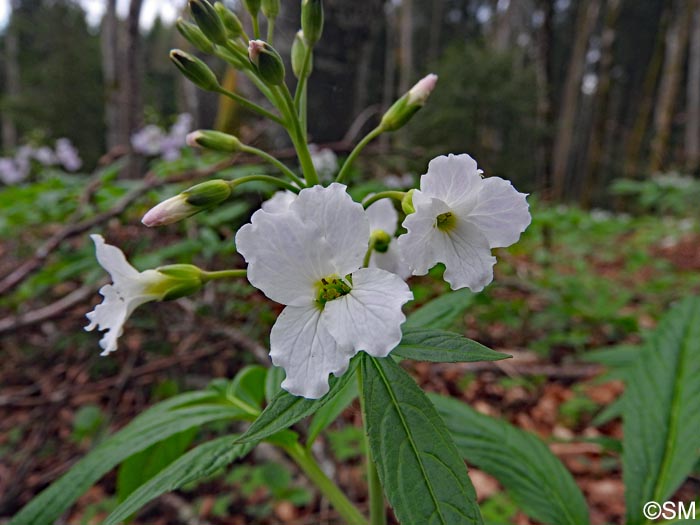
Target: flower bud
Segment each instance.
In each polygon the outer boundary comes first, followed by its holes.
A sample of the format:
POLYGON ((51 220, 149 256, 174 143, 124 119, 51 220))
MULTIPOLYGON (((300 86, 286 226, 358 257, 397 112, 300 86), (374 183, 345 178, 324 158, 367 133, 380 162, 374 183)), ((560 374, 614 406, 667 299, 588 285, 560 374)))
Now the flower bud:
POLYGON ((415 209, 413 204, 413 200, 412 200, 415 189, 412 189, 406 192, 401 202, 401 206, 403 211, 407 216, 415 212, 415 209))
POLYGON ((280 0, 262 0, 261 9, 266 18, 273 19, 277 17, 279 13, 280 9, 280 0))
POLYGON ((147 212, 142 219, 142 223, 148 227, 161 226, 174 223, 217 205, 229 198, 231 194, 231 188, 229 182, 219 179, 198 184, 160 203, 147 212))
POLYGON ((156 272, 168 277, 158 284, 159 288, 164 288, 164 294, 162 300, 171 300, 190 295, 198 291, 202 285, 202 272, 197 266, 186 264, 175 264, 156 268, 156 272))
POLYGON ((385 253, 388 249, 392 238, 388 233, 383 230, 375 230, 371 233, 370 240, 370 246, 376 251, 381 253, 385 253))
POLYGON ((282 59, 276 50, 267 43, 261 40, 250 40, 248 49, 250 61, 255 67, 260 77, 269 85, 277 86, 283 84, 285 75, 285 71, 282 59))
POLYGON ((176 25, 178 31, 185 39, 197 49, 205 53, 212 53, 214 49, 213 45, 196 25, 186 21, 181 18, 178 18, 176 25))
POLYGON ((254 17, 257 16, 261 6, 261 0, 244 0, 244 3, 247 10, 250 14, 250 15, 254 17))
MULTIPOLYGON (((304 59, 308 46, 304 38, 303 30, 299 30, 296 34, 292 44, 291 57, 292 70, 296 78, 301 78, 304 59)), ((305 76, 309 76, 312 70, 313 56, 310 55, 305 76)))
POLYGON ((405 94, 392 105, 382 118, 380 126, 383 131, 393 131, 403 127, 420 108, 424 105, 435 86, 438 78, 436 74, 429 74, 417 83, 405 94))
POLYGON ((183 74, 187 78, 196 85, 201 88, 208 91, 217 91, 221 88, 216 77, 209 67, 201 60, 181 50, 175 49, 170 52, 170 57, 173 62, 183 74))
POLYGON ((244 31, 240 19, 221 2, 217 2, 214 6, 228 34, 228 37, 234 39, 242 35, 244 31))
POLYGON ((230 153, 242 150, 242 143, 234 136, 222 132, 211 130, 197 130, 187 135, 186 142, 189 146, 209 149, 211 150, 230 153))
POLYGON ((301 17, 301 23, 304 37, 308 45, 312 47, 320 40, 323 31, 324 15, 322 0, 302 0, 301 17))
POLYGON ((208 0, 189 0, 189 7, 193 17, 204 35, 212 42, 223 46, 227 40, 227 35, 223 24, 217 12, 208 0))

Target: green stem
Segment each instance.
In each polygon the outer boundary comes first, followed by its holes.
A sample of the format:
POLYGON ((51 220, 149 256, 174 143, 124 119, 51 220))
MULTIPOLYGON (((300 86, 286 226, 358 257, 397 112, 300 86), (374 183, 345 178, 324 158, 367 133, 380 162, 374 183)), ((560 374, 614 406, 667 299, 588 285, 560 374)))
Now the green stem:
POLYGON ((229 183, 233 189, 239 185, 249 182, 257 181, 270 183, 296 193, 300 192, 300 188, 289 183, 279 178, 265 175, 251 175, 242 177, 229 181, 229 183))
POLYGON ((307 71, 312 54, 312 50, 311 46, 307 46, 305 52, 301 71, 302 73, 298 83, 296 87, 294 99, 294 104, 295 108, 300 109, 300 102, 304 91, 306 86, 306 81, 309 75, 307 71))
POLYGON ((275 22, 275 18, 269 18, 268 20, 267 31, 267 41, 272 47, 273 43, 274 34, 275 22))
POLYGON ((373 460, 370 447, 366 424, 367 419, 363 393, 363 379, 361 369, 359 366, 357 371, 358 379, 359 395, 365 433, 366 447, 366 457, 369 495, 370 499, 370 525, 386 525, 387 523, 383 490, 376 466, 373 460))
POLYGON ((254 37, 255 39, 259 39, 260 37, 260 33, 258 16, 257 14, 253 15, 251 13, 251 18, 252 20, 254 37))
POLYGON ((290 137, 295 146, 304 175, 306 181, 308 186, 313 186, 319 183, 319 180, 312 162, 305 135, 302 131, 300 122, 289 90, 285 84, 278 89, 287 105, 287 112, 290 123, 293 129, 289 131, 290 137))
POLYGON ((282 118, 274 114, 262 107, 248 100, 234 92, 229 91, 222 87, 217 91, 221 94, 228 97, 237 102, 242 106, 282 125, 284 124, 282 118))
POLYGON ((303 447, 300 443, 297 442, 292 445, 284 446, 284 449, 290 457, 294 460, 321 492, 329 501, 341 517, 350 525, 367 525, 367 520, 339 489, 332 480, 325 475, 309 451, 303 447))
POLYGON ((383 130, 379 126, 368 133, 354 148, 345 161, 336 179, 336 182, 342 182, 347 178, 352 164, 355 159, 368 143, 381 134, 383 130))
POLYGON ((375 244, 371 239, 367 250, 363 260, 363 266, 361 267, 365 268, 369 267, 369 265, 372 253, 373 253, 375 244))
POLYGON ((296 184, 300 188, 305 186, 304 182, 300 179, 284 164, 273 156, 262 150, 251 146, 244 145, 241 151, 260 157, 276 167, 296 184))
POLYGON ((307 112, 308 84, 304 86, 303 91, 300 102, 299 113, 301 121, 301 125, 304 136, 307 136, 307 112))
POLYGON ((363 205, 365 209, 369 207, 372 204, 382 199, 389 198, 397 200, 401 202, 406 194, 406 192, 400 191, 384 191, 375 194, 363 201, 363 205))
POLYGON ((201 273, 201 277, 203 282, 209 282, 207 281, 229 278, 247 277, 247 270, 243 269, 237 269, 235 270, 206 271, 202 270, 201 273))

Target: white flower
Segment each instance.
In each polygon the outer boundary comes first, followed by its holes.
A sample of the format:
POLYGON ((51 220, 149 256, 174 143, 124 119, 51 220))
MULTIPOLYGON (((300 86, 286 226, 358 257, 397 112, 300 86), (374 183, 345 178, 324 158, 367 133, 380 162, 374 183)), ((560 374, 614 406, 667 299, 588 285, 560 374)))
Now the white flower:
POLYGON ((382 199, 370 205, 366 210, 369 222, 371 237, 378 241, 375 245, 375 249, 371 255, 369 266, 383 269, 398 275, 405 280, 411 275, 411 270, 403 260, 401 256, 398 244, 394 238, 398 222, 398 213, 389 199, 382 199))
POLYGON ((330 180, 336 173, 338 169, 338 158, 334 151, 328 148, 321 148, 314 144, 309 144, 309 151, 314 168, 318 174, 319 178, 323 181, 330 180))
POLYGON ((497 260, 491 254, 491 248, 508 246, 516 242, 531 220, 525 194, 517 192, 509 181, 496 177, 483 178, 475 160, 467 154, 436 157, 430 162, 427 173, 420 178, 420 189, 413 193, 413 206, 416 212, 407 216, 403 224, 409 233, 400 236, 398 241, 402 256, 412 269, 414 275, 423 275, 439 261, 445 264, 444 278, 455 289, 467 287, 476 292, 482 290, 493 278, 493 266, 497 260))
POLYGON ((268 213, 282 213, 288 211, 291 204, 296 199, 297 195, 290 190, 276 192, 271 198, 262 203, 261 208, 268 213))
POLYGON ((401 325, 406 319, 400 307, 413 298, 409 288, 398 276, 377 268, 360 268, 369 244, 369 224, 362 206, 352 201, 342 184, 333 183, 327 189, 319 186, 302 190, 285 211, 273 212, 259 210, 253 215, 251 223, 241 228, 236 236, 236 247, 248 263, 248 280, 274 301, 287 305, 272 329, 270 340, 272 363, 285 369, 286 377, 281 386, 291 393, 309 398, 319 398, 328 391, 328 376, 331 372, 337 376, 345 372, 352 357, 361 349, 376 357, 386 357, 401 339, 401 325))

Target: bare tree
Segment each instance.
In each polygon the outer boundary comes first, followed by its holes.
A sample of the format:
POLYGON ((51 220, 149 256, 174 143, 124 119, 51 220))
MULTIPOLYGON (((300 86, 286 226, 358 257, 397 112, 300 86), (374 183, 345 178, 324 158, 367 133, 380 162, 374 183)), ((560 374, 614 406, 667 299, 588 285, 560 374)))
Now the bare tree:
POLYGON ((689 50, 689 61, 687 85, 687 97, 685 140, 686 169, 693 172, 700 168, 700 0, 695 0, 693 5, 692 22, 689 50))
POLYGON ((573 140, 575 122, 588 42, 596 23, 600 9, 600 0, 591 0, 587 2, 581 2, 577 16, 574 44, 570 58, 560 107, 552 158, 552 171, 553 195, 554 199, 560 199, 564 196, 564 192, 573 140))
MULTIPOLYGON (((19 49, 17 29, 16 24, 11 24, 6 30, 4 39, 5 47, 5 100, 13 103, 19 95, 20 91, 20 81, 18 59, 18 53, 19 49)), ((17 145, 17 130, 14 118, 13 112, 9 111, 3 111, 2 118, 2 147, 7 150, 14 149, 17 145)), ((9 5, 13 11, 17 9, 19 5, 18 0, 12 0, 9 5)))
MULTIPOLYGON (((552 114, 552 108, 550 88, 550 79, 552 75, 552 52, 553 30, 552 18, 553 12, 553 0, 538 0, 537 5, 541 15, 541 23, 536 34, 534 65, 537 85, 537 122, 539 130, 547 130, 551 128, 552 114)), ((551 134, 542 132, 540 137, 537 150, 537 177, 536 186, 541 193, 549 189, 551 182, 551 163, 552 139, 551 134)))
POLYGON ((105 95, 105 107, 106 141, 108 150, 124 142, 123 132, 120 128, 119 107, 119 96, 120 92, 118 68, 119 64, 118 21, 116 11, 116 0, 107 0, 107 4, 100 34, 101 42, 102 67, 105 95))
POLYGON ((401 0, 399 29, 400 51, 399 92, 404 93, 409 89, 413 80, 413 71, 414 67, 413 52, 413 0, 401 0))

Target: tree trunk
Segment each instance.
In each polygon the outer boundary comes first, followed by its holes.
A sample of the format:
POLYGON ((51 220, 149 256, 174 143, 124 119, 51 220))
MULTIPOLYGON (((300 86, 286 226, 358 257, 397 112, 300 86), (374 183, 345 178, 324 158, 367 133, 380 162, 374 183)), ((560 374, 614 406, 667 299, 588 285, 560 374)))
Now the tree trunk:
POLYGON ((566 185, 571 150, 573 142, 575 120, 588 42, 596 23, 600 8, 600 0, 591 0, 587 2, 581 2, 577 16, 574 46, 570 57, 559 114, 552 159, 553 198, 558 200, 563 198, 566 185))
MULTIPOLYGON (((386 36, 384 60, 384 79, 382 93, 382 113, 385 113, 394 101, 395 95, 396 57, 397 14, 395 9, 389 4, 387 8, 385 31, 386 36)), ((390 144, 390 134, 385 133, 380 136, 379 141, 382 151, 386 152, 390 144)))
MULTIPOLYGON (((124 102, 123 111, 125 117, 124 122, 124 127, 127 139, 129 152, 133 153, 130 138, 143 124, 143 97, 142 93, 143 61, 139 23, 142 4, 142 0, 131 0, 129 7, 126 29, 126 44, 124 64, 123 98, 124 102)), ((127 168, 127 177, 132 178, 139 177, 140 163, 132 154, 132 160, 127 168)))
POLYGON ((690 37, 689 54, 689 64, 687 84, 687 99, 685 141, 686 169, 690 172, 696 172, 700 166, 700 1, 695 0, 693 5, 692 22, 692 29, 690 37))
MULTIPOLYGON (((10 24, 6 30, 4 41, 5 45, 5 100, 10 102, 10 105, 14 104, 20 93, 20 83, 18 57, 19 48, 18 41, 18 28, 16 24, 10 24)), ((2 145, 4 150, 13 150, 17 145, 17 129, 15 121, 14 111, 4 111, 2 117, 2 145)), ((13 12, 18 8, 18 0, 11 0, 10 5, 13 12)))
POLYGON ((399 92, 402 94, 409 90, 412 85, 413 77, 413 0, 401 0, 400 15, 400 61, 399 84, 399 92))
POLYGON ((367 22, 367 35, 360 47, 356 70, 355 79, 353 109, 353 114, 358 115, 369 105, 370 81, 370 74, 372 70, 372 60, 377 39, 380 34, 381 26, 383 22, 383 2, 375 0, 371 2, 367 2, 367 8, 371 14, 367 22))
POLYGON ((100 34, 101 40, 102 68, 105 93, 105 108, 106 142, 108 150, 125 143, 124 129, 120 129, 119 106, 119 95, 120 91, 118 69, 119 61, 118 28, 118 21, 116 13, 116 0, 108 0, 100 34))
POLYGON ((429 40, 427 57, 429 67, 435 67, 437 61, 439 56, 444 7, 444 0, 433 0, 432 3, 429 40))
POLYGON ((683 65, 689 29, 690 11, 690 4, 685 2, 679 2, 675 9, 673 16, 665 37, 665 56, 654 115, 654 133, 650 147, 649 171, 653 173, 659 171, 664 165, 667 150, 675 104, 683 72, 683 65))
POLYGON ((552 22, 553 6, 553 0, 540 0, 538 6, 542 13, 542 24, 537 32, 534 66, 537 86, 537 125, 539 133, 538 147, 536 152, 537 170, 536 188, 546 199, 549 195, 551 182, 552 120, 551 85, 550 80, 552 76, 552 52, 553 30, 552 22))

